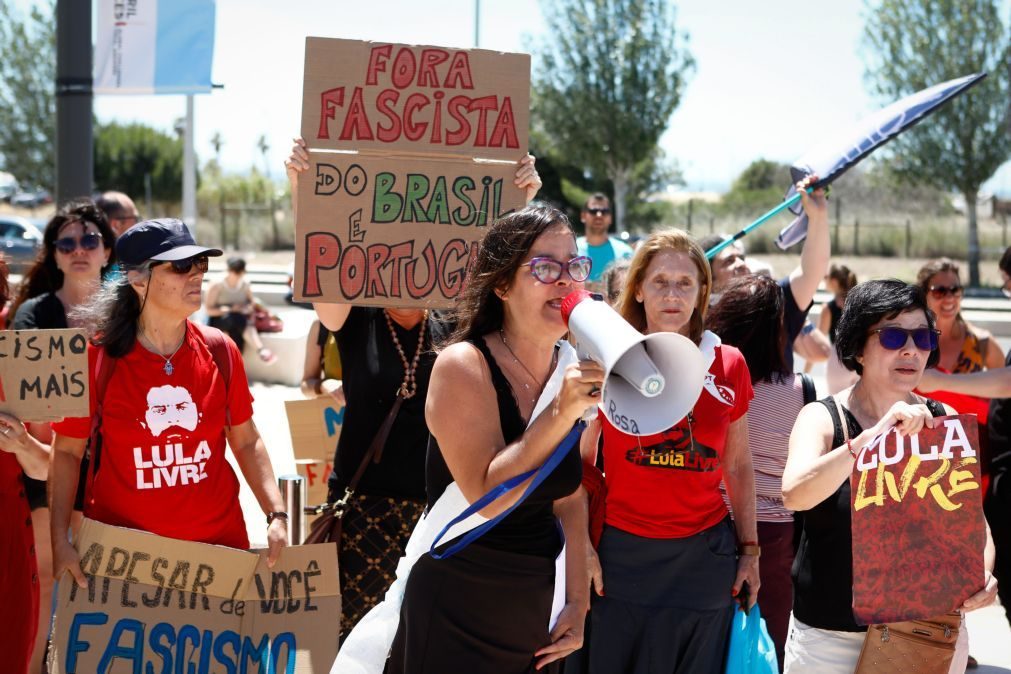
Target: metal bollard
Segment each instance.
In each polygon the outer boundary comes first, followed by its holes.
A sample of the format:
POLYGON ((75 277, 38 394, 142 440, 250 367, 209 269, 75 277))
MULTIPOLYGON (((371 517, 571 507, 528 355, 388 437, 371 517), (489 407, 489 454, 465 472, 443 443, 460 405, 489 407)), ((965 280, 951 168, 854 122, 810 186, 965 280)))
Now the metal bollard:
POLYGON ((306 526, 307 520, 304 511, 306 496, 306 481, 301 475, 283 475, 278 477, 278 484, 284 501, 285 511, 289 514, 288 533, 290 545, 299 545, 303 543, 306 533, 306 526))

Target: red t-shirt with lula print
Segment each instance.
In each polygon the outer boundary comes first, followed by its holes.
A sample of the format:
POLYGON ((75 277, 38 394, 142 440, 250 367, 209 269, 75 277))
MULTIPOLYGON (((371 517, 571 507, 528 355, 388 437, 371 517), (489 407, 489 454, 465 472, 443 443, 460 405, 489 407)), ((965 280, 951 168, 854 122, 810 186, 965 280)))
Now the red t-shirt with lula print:
MULTIPOLYGON (((84 516, 109 524, 137 529, 172 538, 243 548, 250 547, 238 498, 239 482, 225 456, 225 411, 227 405, 232 426, 244 423, 252 417, 252 401, 240 353, 232 341, 227 340, 232 373, 226 395, 225 381, 198 329, 188 322, 184 343, 172 359, 173 375, 165 374, 165 359, 136 343, 128 354, 117 361, 103 403, 101 463, 84 506, 84 516)), ((71 418, 53 424, 54 432, 74 438, 88 438, 91 426, 90 418, 71 418)), ((96 413, 97 348, 89 345, 91 412, 96 413)))
POLYGON ((741 353, 734 347, 723 345, 715 348, 715 357, 707 376, 703 390, 690 416, 663 433, 638 437, 621 432, 609 422, 602 411, 604 470, 607 484, 606 523, 629 533, 650 538, 681 538, 693 535, 715 525, 728 515, 719 487, 723 477, 721 461, 723 457, 729 425, 745 414, 753 395, 749 371, 741 353))

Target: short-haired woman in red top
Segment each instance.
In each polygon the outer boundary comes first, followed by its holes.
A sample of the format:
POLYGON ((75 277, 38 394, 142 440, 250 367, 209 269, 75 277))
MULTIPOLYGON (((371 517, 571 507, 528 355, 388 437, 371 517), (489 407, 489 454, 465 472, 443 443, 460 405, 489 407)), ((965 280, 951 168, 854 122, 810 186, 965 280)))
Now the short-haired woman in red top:
POLYGON ((639 437, 622 433, 601 415, 604 464, 607 485, 606 523, 598 550, 605 594, 594 598, 589 655, 590 673, 721 672, 734 603, 746 583, 753 605, 759 586, 754 477, 748 443, 747 409, 753 393, 748 368, 740 352, 703 329, 712 284, 710 268, 701 247, 684 231, 672 230, 651 234, 635 253, 617 309, 632 326, 645 333, 672 332, 691 338, 711 361, 704 388, 691 414, 661 434, 639 437), (733 525, 719 489, 725 480, 736 520, 733 525))
MULTIPOLYGON (((172 538, 243 548, 250 547, 238 498, 239 483, 225 456, 226 440, 267 518, 268 560, 273 564, 287 540, 286 515, 268 455, 252 419, 252 402, 240 354, 234 344, 215 331, 206 333, 187 318, 201 306, 201 284, 210 256, 222 255, 220 250, 198 246, 180 220, 152 220, 133 226, 116 241, 117 255, 126 272, 122 280, 106 285, 92 304, 81 310, 85 325, 92 326, 94 343, 89 348, 90 389, 92 416, 101 407, 101 454, 84 503, 85 516, 112 525, 133 528, 172 538), (109 367, 114 368, 98 401, 99 375, 109 367)), ((67 569, 82 586, 85 581, 77 553, 67 538, 80 462, 90 435, 91 418, 85 417, 54 423, 53 459, 50 480, 55 578, 67 569)))

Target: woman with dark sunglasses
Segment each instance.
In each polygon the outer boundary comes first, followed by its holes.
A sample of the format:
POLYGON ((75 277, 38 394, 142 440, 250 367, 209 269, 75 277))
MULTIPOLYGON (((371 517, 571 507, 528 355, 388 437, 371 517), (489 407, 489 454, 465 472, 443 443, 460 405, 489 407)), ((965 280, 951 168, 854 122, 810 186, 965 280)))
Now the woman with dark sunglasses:
MULTIPOLYGON (((82 199, 65 203, 48 222, 43 234, 43 243, 37 261, 25 274, 11 312, 14 317, 11 327, 16 330, 45 329, 61 329, 80 326, 78 322, 67 318, 69 313, 89 300, 99 288, 104 274, 115 261, 114 243, 115 236, 103 212, 90 200, 82 199)), ((52 547, 49 534, 50 513, 46 500, 46 481, 27 479, 25 489, 31 509, 39 564, 40 612, 40 625, 32 662, 40 669, 48 636, 50 598, 53 585, 52 566, 52 547)), ((3 442, 42 444, 47 446, 53 438, 49 424, 30 423, 24 424, 10 415, 0 415, 0 426, 7 430, 3 442)), ((80 525, 83 502, 83 480, 78 491, 71 523, 75 529, 80 525)), ((86 459, 82 464, 81 475, 87 474, 86 459)))
POLYGON ((239 500, 239 481, 225 457, 226 442, 266 517, 267 559, 272 566, 287 540, 287 516, 266 449, 252 420, 252 401, 242 359, 234 343, 216 329, 195 325, 188 317, 200 308, 203 276, 208 267, 208 256, 220 256, 222 251, 197 245, 185 225, 179 220, 151 220, 133 226, 118 239, 115 250, 126 274, 108 283, 75 315, 89 328, 93 340, 89 350, 91 417, 65 419, 54 424, 50 484, 55 575, 68 571, 76 582, 86 587, 78 555, 68 539, 70 512, 81 459, 92 430, 92 417, 97 417, 101 439, 96 469, 89 472, 84 511, 87 517, 112 525, 133 528, 167 537, 245 549, 250 546, 239 500))
MULTIPOLYGON (((987 331, 971 324, 961 314, 961 300, 964 290, 961 284, 958 264, 947 258, 941 258, 927 263, 918 271, 917 284, 926 295, 928 308, 936 315, 937 328, 940 332, 939 343, 940 357, 935 369, 942 373, 963 374, 1004 367, 1004 354, 996 339, 987 331)), ((946 389, 931 391, 931 397, 952 407, 960 413, 976 413, 980 425, 981 453, 981 469, 986 490, 990 477, 990 455, 987 428, 989 402, 983 391, 969 395, 946 389)))
MULTIPOLYGON (((794 424, 783 480, 783 504, 793 511, 803 511, 801 541, 793 567, 794 601, 783 672, 851 673, 855 669, 867 628, 857 624, 852 611, 853 597, 850 479, 858 449, 892 426, 905 436, 919 432, 924 426, 933 427, 933 417, 954 413, 948 406, 913 393, 925 369, 935 364, 939 357, 937 328, 922 290, 898 280, 876 280, 857 285, 849 293, 837 329, 835 345, 842 363, 861 377, 852 387, 804 407, 794 424)), ((992 604, 996 595, 996 582, 991 573, 993 565, 993 545, 987 529, 986 576, 982 588, 959 608, 965 612, 992 604)), ((951 672, 963 672, 968 658, 967 633, 961 629, 951 672)))

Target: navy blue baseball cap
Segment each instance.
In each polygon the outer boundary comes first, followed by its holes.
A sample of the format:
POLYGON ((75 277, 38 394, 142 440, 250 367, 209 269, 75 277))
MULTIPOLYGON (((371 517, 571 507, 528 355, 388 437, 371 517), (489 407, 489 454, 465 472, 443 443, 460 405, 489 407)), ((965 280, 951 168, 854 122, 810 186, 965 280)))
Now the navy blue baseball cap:
POLYGON ((181 220, 168 218, 143 221, 130 228, 119 237, 116 243, 116 254, 118 261, 128 266, 137 267, 150 260, 161 261, 170 261, 187 259, 198 255, 219 256, 223 254, 222 250, 197 245, 190 231, 181 220))

